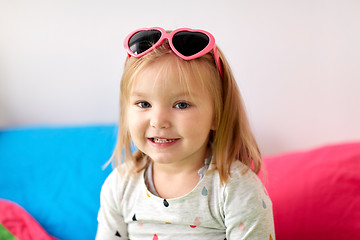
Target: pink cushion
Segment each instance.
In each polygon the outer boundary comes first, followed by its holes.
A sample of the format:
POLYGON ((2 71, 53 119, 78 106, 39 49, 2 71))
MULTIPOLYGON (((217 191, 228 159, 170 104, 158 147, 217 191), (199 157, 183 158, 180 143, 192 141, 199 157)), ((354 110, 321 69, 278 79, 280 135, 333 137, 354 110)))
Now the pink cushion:
MULTIPOLYGON (((4 227, 7 232, 5 233, 6 239, 16 239, 9 236, 13 236, 20 240, 30 240, 34 239, 45 240, 57 240, 57 238, 50 236, 34 218, 24 209, 20 206, 13 202, 4 199, 0 199, 0 224, 4 227)), ((3 239, 1 235, 0 239, 3 239)))
POLYGON ((277 156, 265 157, 264 160, 266 171, 265 184, 273 203, 274 216, 276 236, 276 240, 283 240, 290 239, 295 240, 344 239, 348 240, 353 239, 360 239, 360 142, 346 144, 327 146, 309 151, 292 153, 277 156))

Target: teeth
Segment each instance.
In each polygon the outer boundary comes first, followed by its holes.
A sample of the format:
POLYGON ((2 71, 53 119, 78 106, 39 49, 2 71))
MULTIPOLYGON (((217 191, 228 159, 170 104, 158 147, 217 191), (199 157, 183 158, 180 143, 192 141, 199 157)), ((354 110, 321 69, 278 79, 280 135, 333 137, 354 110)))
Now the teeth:
POLYGON ((174 139, 165 139, 153 138, 153 141, 156 143, 166 143, 173 142, 176 140, 174 139))

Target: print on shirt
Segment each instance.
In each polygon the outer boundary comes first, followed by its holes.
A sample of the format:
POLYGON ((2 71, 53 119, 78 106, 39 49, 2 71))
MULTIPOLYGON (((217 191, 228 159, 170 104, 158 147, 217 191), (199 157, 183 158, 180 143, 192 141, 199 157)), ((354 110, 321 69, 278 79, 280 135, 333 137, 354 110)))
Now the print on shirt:
POLYGON ((245 230, 245 227, 243 223, 241 221, 238 227, 239 230, 241 231, 245 230))
POLYGON ((204 186, 202 190, 202 194, 203 196, 207 196, 208 195, 208 191, 205 186, 204 186))
POLYGON ((199 217, 196 217, 194 220, 193 225, 190 225, 191 228, 195 228, 201 224, 199 217))
POLYGON ((169 207, 169 204, 165 198, 163 201, 163 203, 165 207, 169 207))

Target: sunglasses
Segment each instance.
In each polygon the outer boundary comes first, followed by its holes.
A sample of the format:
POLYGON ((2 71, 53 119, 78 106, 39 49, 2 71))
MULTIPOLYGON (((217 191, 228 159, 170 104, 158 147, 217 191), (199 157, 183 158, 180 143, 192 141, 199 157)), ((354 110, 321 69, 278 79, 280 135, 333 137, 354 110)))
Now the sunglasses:
POLYGON ((164 40, 167 39, 172 50, 177 56, 185 60, 190 60, 198 58, 208 53, 212 50, 216 65, 222 78, 223 78, 223 71, 213 35, 203 30, 198 30, 186 28, 180 28, 168 33, 163 28, 157 27, 151 28, 142 28, 134 31, 125 38, 124 46, 128 53, 128 55, 137 58, 142 57, 161 45, 164 40))

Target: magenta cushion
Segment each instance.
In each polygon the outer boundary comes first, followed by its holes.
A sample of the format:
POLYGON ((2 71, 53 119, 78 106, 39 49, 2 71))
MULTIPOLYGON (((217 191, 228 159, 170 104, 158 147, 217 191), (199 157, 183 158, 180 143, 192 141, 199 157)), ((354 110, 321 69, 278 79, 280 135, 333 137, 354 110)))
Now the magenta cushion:
POLYGON ((57 238, 53 237, 47 233, 33 217, 24 209, 20 206, 13 202, 4 199, 0 199, 0 224, 6 232, 5 234, 0 236, 0 239, 6 240, 8 239, 29 240, 33 239, 46 240, 58 240, 57 238))
POLYGON ((356 143, 350 143, 327 146, 304 152, 298 152, 263 158, 266 170, 265 185, 272 200, 273 204, 276 238, 278 240, 283 240, 290 239, 294 240, 345 239, 360 239, 360 142, 356 143))

